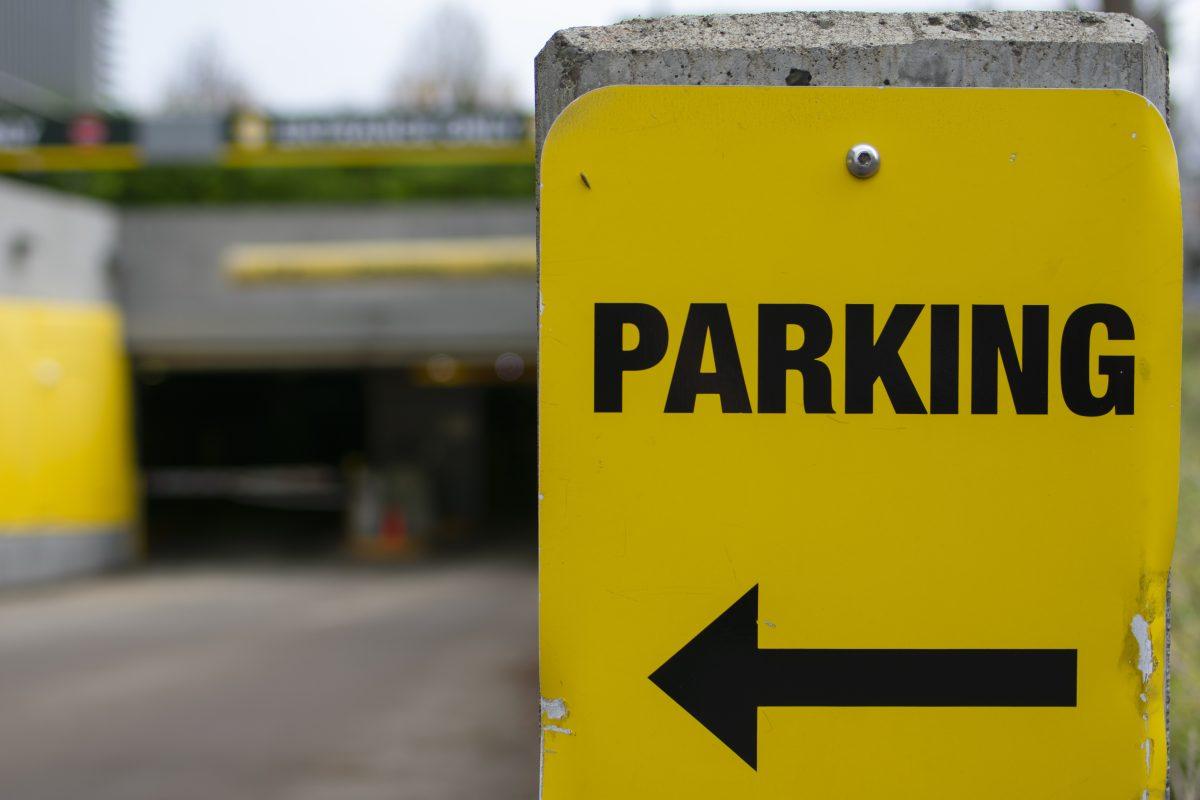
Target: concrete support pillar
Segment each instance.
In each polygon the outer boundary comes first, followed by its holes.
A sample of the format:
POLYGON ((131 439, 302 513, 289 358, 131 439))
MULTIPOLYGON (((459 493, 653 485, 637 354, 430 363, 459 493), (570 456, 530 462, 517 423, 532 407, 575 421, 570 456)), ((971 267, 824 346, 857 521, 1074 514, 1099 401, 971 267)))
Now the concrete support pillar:
POLYGON ((121 313, 114 303, 111 268, 118 228, 116 211, 99 203, 10 180, 0 181, 0 368, 5 382, 0 414, 0 587, 52 580, 98 572, 127 564, 138 554, 135 477, 126 358, 121 313))

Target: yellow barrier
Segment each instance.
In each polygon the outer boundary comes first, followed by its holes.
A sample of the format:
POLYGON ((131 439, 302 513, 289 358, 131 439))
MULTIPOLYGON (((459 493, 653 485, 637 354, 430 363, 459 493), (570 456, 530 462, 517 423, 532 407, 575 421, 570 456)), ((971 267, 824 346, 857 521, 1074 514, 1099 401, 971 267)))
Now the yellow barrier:
POLYGON ((0 304, 0 429, 0 532, 46 526, 62 530, 131 525, 135 516, 134 479, 127 359, 124 352, 119 311, 110 306, 6 298, 0 304))

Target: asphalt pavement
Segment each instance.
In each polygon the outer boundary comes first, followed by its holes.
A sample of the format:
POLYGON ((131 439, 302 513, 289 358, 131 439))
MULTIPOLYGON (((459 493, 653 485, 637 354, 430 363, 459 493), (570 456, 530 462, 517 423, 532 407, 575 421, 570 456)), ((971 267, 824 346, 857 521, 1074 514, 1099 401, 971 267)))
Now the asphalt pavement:
POLYGON ((537 795, 536 591, 533 560, 506 556, 396 568, 309 566, 212 567, 143 572, 0 594, 0 796, 8 800, 486 800, 531 800, 537 795))

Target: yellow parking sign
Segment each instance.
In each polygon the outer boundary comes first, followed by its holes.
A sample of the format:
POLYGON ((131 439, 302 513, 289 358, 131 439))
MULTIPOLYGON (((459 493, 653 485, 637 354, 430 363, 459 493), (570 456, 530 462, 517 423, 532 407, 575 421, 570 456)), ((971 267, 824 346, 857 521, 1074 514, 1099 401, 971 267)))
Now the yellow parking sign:
POLYGON ((1164 601, 1175 524, 1180 378, 1181 222, 1175 155, 1165 123, 1146 99, 1124 91, 1084 90, 612 87, 580 97, 555 122, 542 153, 540 239, 540 522, 543 797, 549 800, 632 798, 1159 798, 1165 790, 1164 601))

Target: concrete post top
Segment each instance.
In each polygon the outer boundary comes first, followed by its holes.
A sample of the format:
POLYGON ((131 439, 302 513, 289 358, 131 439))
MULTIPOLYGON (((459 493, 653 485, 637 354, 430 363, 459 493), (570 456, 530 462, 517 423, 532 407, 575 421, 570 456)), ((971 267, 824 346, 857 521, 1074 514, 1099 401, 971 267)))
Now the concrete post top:
POLYGON ((633 19, 606 26, 568 28, 553 35, 539 61, 554 47, 574 47, 583 52, 646 50, 659 52, 696 48, 761 52, 767 49, 803 47, 854 47, 911 44, 924 40, 999 41, 1008 43, 1078 42, 1141 44, 1156 40, 1153 32, 1144 22, 1128 15, 1079 11, 989 11, 954 13, 869 13, 832 11, 674 16, 654 19, 633 19))
POLYGON ((557 32, 536 58, 538 143, 557 115, 573 98, 601 86, 617 84, 703 85, 1075 87, 1127 89, 1145 95, 1165 114, 1167 98, 1166 56, 1150 27, 1129 15, 1073 11, 1045 12, 1011 12, 915 13, 801 12, 665 17, 660 19, 636 19, 601 27, 577 27, 557 32))

